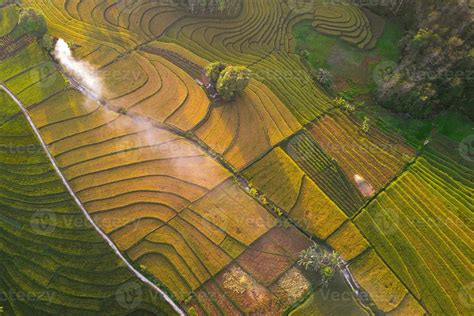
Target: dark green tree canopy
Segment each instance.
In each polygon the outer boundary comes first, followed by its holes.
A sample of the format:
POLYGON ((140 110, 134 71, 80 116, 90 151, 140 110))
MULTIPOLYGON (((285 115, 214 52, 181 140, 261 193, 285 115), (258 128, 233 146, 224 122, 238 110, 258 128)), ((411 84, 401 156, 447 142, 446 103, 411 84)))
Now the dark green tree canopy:
POLYGON ((31 8, 27 8, 29 9, 22 10, 19 17, 18 27, 24 32, 28 34, 32 35, 39 39, 41 39, 47 32, 47 25, 45 19, 42 14, 31 8))
POLYGON ((251 78, 251 73, 249 69, 243 66, 227 66, 220 74, 216 86, 218 95, 224 100, 228 101, 233 99, 248 86, 251 78))
POLYGON ((228 65, 222 62, 215 62, 208 64, 205 70, 206 70, 206 75, 209 79, 213 85, 216 85, 218 80, 221 73, 228 65))

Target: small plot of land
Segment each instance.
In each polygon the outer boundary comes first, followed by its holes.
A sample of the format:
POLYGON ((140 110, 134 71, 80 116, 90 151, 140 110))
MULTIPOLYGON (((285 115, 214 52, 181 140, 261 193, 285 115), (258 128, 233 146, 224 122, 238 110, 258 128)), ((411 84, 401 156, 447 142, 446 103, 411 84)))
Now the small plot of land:
POLYGON ((254 186, 260 190, 269 199, 277 205, 289 215, 300 227, 304 227, 306 231, 310 232, 322 240, 328 237, 333 231, 339 227, 346 218, 345 214, 321 191, 318 187, 291 159, 282 149, 278 147, 247 169, 244 174, 254 186))
POLYGON ((382 188, 400 173, 415 154, 413 149, 407 145, 400 139, 389 136, 374 127, 367 134, 360 131, 360 123, 353 119, 341 113, 335 113, 327 116, 312 127, 310 131, 321 147, 337 161, 348 177, 359 189, 363 193, 370 192, 364 196, 368 197, 382 188), (365 180, 365 185, 373 188, 373 190, 363 190, 360 179, 365 180))
POLYGON ((456 158, 458 145, 439 135, 433 142, 423 155, 395 182, 382 192, 354 221, 382 256, 420 301, 421 299, 432 313, 461 314, 467 313, 467 306, 461 301, 463 297, 458 291, 473 281, 471 272, 473 255, 472 231, 473 227, 472 220, 473 202, 471 194, 473 189, 472 164, 465 159, 456 158))
POLYGON ((325 152, 310 133, 306 131, 302 131, 290 139, 284 147, 287 153, 310 178, 318 185, 321 190, 345 212, 349 216, 355 213, 363 203, 363 199, 362 195, 354 184, 341 168, 335 160, 325 152))
POLYGON ((354 298, 350 294, 351 291, 341 276, 338 276, 331 281, 331 285, 327 288, 319 289, 309 296, 304 302, 291 312, 288 315, 295 316, 324 315, 350 315, 357 316, 370 315, 368 311, 364 310, 354 298), (328 300, 334 303, 332 304, 327 304, 328 300))
POLYGON ((212 280, 203 285, 194 295, 195 299, 189 303, 189 307, 196 311, 199 315, 211 314, 220 308, 225 314, 235 315, 239 313, 250 314, 254 313, 265 314, 277 314, 282 312, 286 306, 292 304, 308 292, 312 283, 311 279, 295 265, 299 252, 312 244, 304 235, 294 228, 275 227, 253 243, 238 257, 236 261, 221 272, 212 280))
POLYGON ((213 109, 208 120, 196 131, 196 135, 216 151, 222 154, 226 160, 239 170, 248 165, 270 148, 300 129, 300 125, 293 116, 268 88, 256 81, 254 81, 242 97, 231 103, 223 105, 213 109))

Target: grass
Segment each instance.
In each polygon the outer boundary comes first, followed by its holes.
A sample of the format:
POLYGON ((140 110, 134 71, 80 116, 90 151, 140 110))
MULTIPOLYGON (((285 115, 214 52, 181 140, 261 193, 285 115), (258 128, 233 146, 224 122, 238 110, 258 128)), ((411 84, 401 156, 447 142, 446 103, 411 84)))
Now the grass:
POLYGON ((446 111, 439 114, 432 118, 422 120, 413 118, 406 117, 393 113, 381 108, 372 108, 368 110, 372 116, 377 117, 376 124, 382 129, 389 133, 394 133, 402 135, 409 143, 416 147, 420 147, 430 136, 431 132, 435 130, 439 133, 446 136, 455 141, 459 142, 470 135, 474 133, 474 122, 463 113, 451 111, 446 111))
POLYGON ((398 61, 400 58, 400 51, 397 46, 398 41, 402 38, 403 33, 399 25, 393 22, 386 23, 384 33, 379 39, 375 47, 369 51, 357 48, 334 36, 325 35, 315 31, 311 21, 305 20, 295 25, 293 29, 293 34, 296 41, 297 50, 306 50, 309 52, 308 61, 313 69, 324 68, 335 71, 344 65, 331 63, 330 57, 333 51, 343 51, 346 53, 345 57, 347 58, 344 62, 351 64, 361 63, 364 58, 369 57, 379 57, 384 60, 398 61))
POLYGON ((0 37, 7 35, 13 30, 17 23, 19 14, 17 9, 15 5, 10 5, 0 9, 0 17, 1 15, 0 24, 0 37))
POLYGON ((366 50, 360 49, 336 37, 322 34, 316 31, 309 21, 303 21, 294 26, 293 33, 296 40, 296 47, 297 51, 307 51, 309 54, 306 59, 311 69, 316 70, 322 68, 329 70, 334 78, 335 83, 334 90, 349 100, 372 93, 376 87, 372 74, 377 64, 383 61, 391 61, 398 62, 400 58, 400 51, 398 47, 398 43, 403 34, 401 27, 394 22, 386 22, 384 32, 377 42, 374 48, 370 50, 366 50))

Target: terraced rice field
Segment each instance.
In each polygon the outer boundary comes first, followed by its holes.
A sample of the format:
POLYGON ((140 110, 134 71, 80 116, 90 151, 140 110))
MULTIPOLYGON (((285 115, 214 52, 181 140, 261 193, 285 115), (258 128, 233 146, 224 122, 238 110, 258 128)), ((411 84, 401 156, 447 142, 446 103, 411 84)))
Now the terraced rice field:
MULTIPOLYGON (((70 88, 63 88, 50 95, 38 93, 37 98, 29 108, 30 115, 75 193, 98 225, 133 263, 152 275, 180 301, 184 301, 192 293, 223 270, 243 254, 247 248, 277 224, 277 220, 230 179, 231 174, 192 142, 166 129, 162 129, 147 121, 114 112, 70 88), (249 218, 248 223, 237 220, 242 216, 249 218)), ((7 86, 18 92, 22 90, 21 80, 14 70, 2 74, 7 86)), ((47 61, 46 56, 40 54, 30 59, 27 72, 31 71, 47 61)), ((297 255, 304 247, 300 246, 293 253, 290 262, 294 266, 297 255)), ((287 299, 289 305, 306 293, 302 292, 287 299)), ((136 81, 135 92, 147 82, 144 78, 136 81)), ((34 86, 41 92, 48 89, 49 85, 42 86, 39 80, 34 86)), ((106 93, 112 105, 125 95, 115 97, 106 93)), ((17 62, 13 59, 2 62, 1 66, 17 62)), ((300 233, 300 238, 308 245, 310 240, 300 233)), ((264 271, 254 277, 267 277, 264 271)), ((239 259, 239 264, 246 266, 245 259, 239 259)), ((257 301, 252 308, 261 308, 257 301)), ((286 305, 281 303, 278 308, 282 310, 286 305)), ((36 53, 34 46, 27 49, 36 53)), ((161 64, 170 63, 161 58, 161 64)), ((128 70, 118 65, 123 72, 128 70)), ((114 92, 120 91, 118 85, 114 92)), ((302 276, 302 282, 308 282, 302 276)), ((134 114, 139 115, 138 109, 134 114)))
MULTIPOLYGON (((331 289, 351 299, 334 309, 319 286, 319 280, 296 264, 300 252, 310 246, 313 239, 328 245, 343 257, 358 284, 367 292, 370 309, 390 315, 463 314, 468 310, 459 289, 472 284, 472 165, 453 157, 453 144, 446 140, 435 140, 410 167, 416 152, 402 140, 372 127, 367 135, 360 132, 360 121, 334 110, 332 100, 313 80, 294 51, 291 27, 302 20, 313 20, 317 31, 337 36, 363 48, 370 48, 376 39, 366 14, 357 7, 316 4, 316 10, 296 10, 281 0, 242 0, 242 11, 232 16, 192 15, 181 7, 157 1, 28 0, 23 2, 39 10, 46 16, 51 34, 73 42, 73 56, 94 68, 103 85, 98 102, 89 92, 73 87, 37 43, 32 43, 8 59, 0 60, 0 79, 24 103, 65 178, 93 220, 135 267, 166 291, 191 315, 244 314, 304 314, 316 307, 321 314, 341 313, 366 314, 346 285, 333 284, 331 289), (216 60, 249 67, 255 73, 248 88, 236 101, 220 105, 214 104, 197 82, 206 64, 216 60), (273 205, 283 212, 281 218, 270 210, 273 205), (258 199, 250 188, 258 190, 258 199)), ((106 309, 111 314, 124 314, 116 290, 135 280, 144 294, 137 313, 171 313, 171 309, 160 300, 158 294, 142 286, 85 221, 78 228, 73 222, 84 220, 55 175, 43 152, 37 150, 14 157, 0 150, 0 202, 9 212, 1 213, 0 230, 0 291, 11 288, 35 293, 53 291, 53 305, 39 299, 37 305, 9 298, 6 310, 27 314, 68 312, 97 314, 106 309), (55 230, 50 235, 26 227, 34 209, 40 207, 53 211, 55 230)), ((0 139, 15 146, 36 143, 12 100, 1 92, 0 139)))
POLYGON ((362 193, 365 193, 361 186, 357 181, 357 176, 363 178, 371 189, 368 194, 363 194, 367 197, 371 196, 386 185, 401 172, 409 161, 414 157, 415 153, 413 149, 405 144, 403 140, 390 136, 375 128, 369 130, 368 134, 363 133, 360 129, 361 123, 339 112, 327 116, 314 125, 310 130, 310 132, 322 149, 334 158, 345 172, 347 177, 357 186, 362 193))
POLYGON ((101 238, 87 221, 62 184, 22 114, 18 114, 20 108, 2 91, 1 96, 2 117, 0 123, 0 173, 0 206, 2 210, 0 217, 0 296, 4 313, 20 315, 73 314, 97 314, 107 306, 108 313, 115 315, 123 314, 130 307, 123 298, 129 290, 139 291, 141 295, 134 309, 160 313, 173 314, 173 310, 163 299, 135 278, 125 265, 101 238))
MULTIPOLYGON (((288 214, 289 218, 302 228, 318 238, 324 240, 347 261, 352 272, 379 309, 386 313, 395 312, 396 310, 413 311, 419 314, 423 312, 423 308, 416 302, 404 286, 375 252, 368 241, 335 203, 331 201, 281 148, 276 148, 245 171, 244 174, 258 190, 264 193, 266 197, 288 214), (404 300, 410 300, 409 306, 405 307, 404 300)), ((308 299, 306 304, 311 305, 311 300, 315 300, 322 294, 318 292, 308 299)))
POLYGON ((298 58, 292 54, 291 26, 303 18, 308 17, 308 13, 294 13, 280 1, 276 0, 263 1, 255 1, 243 0, 243 9, 239 15, 228 19, 224 28, 218 20, 191 17, 183 18, 175 23, 165 32, 165 36, 160 40, 175 43, 184 47, 203 58, 211 61, 220 60, 233 64, 247 65, 256 75, 258 79, 269 87, 284 103, 300 123, 306 123, 321 114, 332 106, 327 96, 315 86, 298 58))
POLYGON ((355 223, 367 237, 381 255, 413 293, 434 314, 467 314, 470 306, 465 301, 467 286, 473 282, 472 271, 472 231, 473 227, 472 216, 473 165, 464 159, 456 158, 457 144, 443 137, 434 141, 417 161, 398 179, 365 208, 363 212, 355 218, 355 223))
POLYGON ((327 154, 308 131, 302 131, 290 139, 284 147, 287 153, 324 192, 329 197, 349 216, 353 214, 363 203, 363 197, 355 185, 348 176, 332 157, 327 154))
POLYGON ((315 1, 313 26, 317 31, 327 35, 337 36, 341 39, 362 49, 369 49, 374 47, 377 39, 374 36, 370 21, 364 10, 357 6, 350 5, 349 1, 332 4, 324 1, 315 1))
POLYGON ((278 147, 250 167, 244 174, 254 186, 265 193, 266 196, 281 208, 288 213, 291 218, 306 230, 321 239, 325 239, 339 227, 346 218, 345 214, 318 187, 291 159, 282 149, 278 147))

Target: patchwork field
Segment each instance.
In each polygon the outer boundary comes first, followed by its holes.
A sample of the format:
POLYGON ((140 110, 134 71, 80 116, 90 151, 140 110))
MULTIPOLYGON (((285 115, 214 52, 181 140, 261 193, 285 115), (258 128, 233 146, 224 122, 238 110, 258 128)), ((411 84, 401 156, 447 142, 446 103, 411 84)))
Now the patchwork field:
MULTIPOLYGON (((362 132, 359 116, 335 110, 333 96, 315 82, 295 45, 292 30, 299 22, 309 23, 315 31, 346 41, 358 50, 374 48, 381 33, 376 15, 354 5, 314 1, 302 7, 289 0, 241 0, 240 10, 227 15, 192 11, 168 1, 25 0, 21 5, 0 6, 0 45, 15 43, 14 51, 0 55, 0 81, 24 104, 58 166, 87 213, 134 267, 161 288, 189 315, 332 315, 339 314, 362 315, 468 315, 473 305, 465 301, 472 283, 473 164, 457 155, 459 144, 439 135, 416 151, 401 137, 371 125, 367 133, 362 132), (92 88, 67 78, 66 71, 32 37, 22 43, 7 36, 15 27, 19 8, 30 5, 44 14, 51 35, 69 41, 73 57, 91 67, 100 84, 92 88), (248 87, 233 102, 215 102, 205 87, 204 66, 215 60, 248 67, 253 73, 248 87), (323 289, 318 274, 304 270, 297 262, 301 252, 316 242, 338 252, 348 268, 323 289)), ((0 306, 9 313, 30 314, 172 314, 173 310, 157 293, 137 280, 88 222, 62 185, 15 102, 0 89, 0 204, 5 208, 0 213, 0 306), (121 299, 131 283, 141 292, 140 304, 132 308, 121 299), (33 293, 37 301, 23 301, 14 296, 18 293, 33 293), (48 210, 39 214, 41 225, 36 227, 37 210, 48 210)))
POLYGON ((355 218, 355 223, 367 237, 381 255, 414 294, 416 298, 422 301, 433 314, 467 314, 470 307, 464 299, 466 294, 464 289, 473 281, 472 272, 473 244, 472 197, 473 183, 472 164, 466 160, 457 158, 457 144, 439 135, 432 142, 420 158, 396 181, 392 184, 372 202, 368 206, 362 213, 355 218))
POLYGON ((2 119, 0 126, 0 204, 2 211, 0 215, 0 294, 2 311, 12 315, 83 314, 95 314, 101 312, 106 305, 110 315, 120 315, 130 309, 123 297, 129 291, 138 291, 142 294, 136 302, 135 310, 170 314, 174 313, 168 304, 158 295, 139 281, 101 238, 87 221, 62 184, 22 114, 18 115, 19 107, 2 92, 0 100, 2 119))
POLYGON ((308 131, 302 131, 290 139, 285 146, 287 153, 324 192, 350 217, 363 203, 363 198, 361 194, 350 178, 331 156, 328 155, 308 131))
POLYGON ((415 153, 413 149, 407 145, 402 140, 387 135, 375 128, 369 130, 367 134, 363 133, 360 129, 361 123, 344 114, 338 112, 327 116, 314 125, 309 131, 322 148, 322 149, 334 158, 345 172, 347 176, 365 197, 369 197, 389 183, 399 174, 410 160, 414 157, 415 153), (365 180, 365 185, 368 189, 356 179, 361 178, 365 180))

